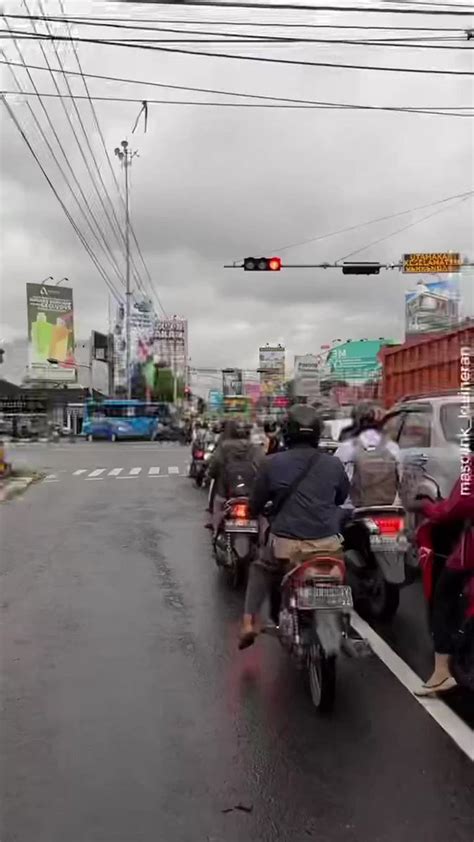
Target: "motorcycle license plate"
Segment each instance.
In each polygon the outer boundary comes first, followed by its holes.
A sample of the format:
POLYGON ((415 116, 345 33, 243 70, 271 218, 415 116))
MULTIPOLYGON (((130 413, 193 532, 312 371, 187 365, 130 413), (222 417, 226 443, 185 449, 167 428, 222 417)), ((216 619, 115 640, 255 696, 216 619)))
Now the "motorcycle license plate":
POLYGON ((225 530, 228 532, 241 532, 258 533, 258 520, 242 519, 234 519, 232 520, 227 520, 225 524, 225 530))
POLYGON ((346 610, 351 609, 353 605, 351 586, 328 586, 307 585, 296 588, 296 608, 306 610, 324 609, 339 610, 346 610))
POLYGON ((395 537, 379 535, 370 535, 370 546, 375 550, 380 550, 398 552, 406 550, 408 546, 406 536, 402 535, 395 537))

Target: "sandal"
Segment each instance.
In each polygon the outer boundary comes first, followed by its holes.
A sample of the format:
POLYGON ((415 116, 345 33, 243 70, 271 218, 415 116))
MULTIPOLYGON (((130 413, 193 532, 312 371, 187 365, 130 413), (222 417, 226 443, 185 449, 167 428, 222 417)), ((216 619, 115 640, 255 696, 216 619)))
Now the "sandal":
POLYGON ((418 697, 429 697, 444 693, 457 687, 458 685, 455 678, 452 676, 448 676, 436 685, 423 685, 420 691, 415 691, 414 695, 418 697))

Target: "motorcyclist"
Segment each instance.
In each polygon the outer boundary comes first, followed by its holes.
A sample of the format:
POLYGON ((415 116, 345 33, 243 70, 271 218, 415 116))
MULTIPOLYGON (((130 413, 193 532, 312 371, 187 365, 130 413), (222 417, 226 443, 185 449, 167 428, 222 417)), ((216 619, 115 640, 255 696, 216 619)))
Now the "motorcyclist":
MULTIPOLYGON (((351 428, 352 434, 341 443, 334 454, 342 463, 351 482, 353 482, 356 459, 360 449, 368 451, 380 449, 386 453, 387 458, 394 461, 396 472, 395 483, 398 488, 401 475, 401 463, 400 450, 397 444, 389 439, 380 428, 380 414, 377 407, 369 403, 363 402, 353 409, 354 424, 351 428)), ((343 507, 350 509, 354 508, 355 502, 348 497, 343 507)))
POLYGON ((349 481, 341 463, 331 455, 319 451, 318 446, 321 430, 321 423, 314 408, 306 405, 294 405, 289 411, 284 433, 287 450, 265 457, 260 467, 250 502, 251 513, 255 516, 263 516, 269 501, 273 510, 269 515, 269 532, 268 539, 258 558, 250 567, 243 619, 239 642, 240 650, 252 645, 258 633, 258 617, 265 598, 270 592, 275 576, 279 576, 288 562, 297 562, 304 554, 321 552, 327 555, 342 557, 342 539, 339 533, 340 515, 339 508, 347 497, 349 481))
POLYGON ((450 658, 453 652, 453 634, 457 625, 457 608, 459 597, 468 579, 474 580, 474 418, 468 431, 469 454, 463 454, 460 476, 447 499, 435 503, 426 499, 417 501, 409 508, 419 512, 426 517, 431 525, 447 527, 461 525, 460 534, 453 548, 435 582, 432 600, 431 625, 434 647, 434 671, 417 695, 429 696, 445 692, 456 686, 456 681, 450 670, 450 658))
POLYGON ((214 481, 210 495, 209 506, 212 513, 212 527, 215 535, 220 524, 222 517, 223 506, 230 493, 226 477, 229 465, 236 459, 248 464, 254 474, 262 457, 261 450, 250 442, 248 426, 234 420, 230 420, 225 422, 223 431, 218 445, 212 456, 209 465, 209 478, 214 481))
POLYGON ((267 440, 267 445, 266 454, 270 455, 276 452, 280 449, 280 443, 279 430, 278 426, 275 421, 266 421, 264 424, 264 430, 267 440))

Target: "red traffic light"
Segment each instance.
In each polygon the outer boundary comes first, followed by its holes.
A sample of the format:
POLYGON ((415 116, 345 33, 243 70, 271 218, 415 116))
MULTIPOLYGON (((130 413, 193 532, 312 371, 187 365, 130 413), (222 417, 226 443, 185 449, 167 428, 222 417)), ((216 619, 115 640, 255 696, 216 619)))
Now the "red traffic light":
POLYGON ((281 258, 277 257, 271 257, 268 262, 268 266, 269 270, 274 271, 278 271, 281 269, 282 263, 281 258))
POLYGON ((269 258, 265 257, 258 258, 250 257, 244 258, 243 267, 245 271, 279 271, 282 267, 282 262, 280 257, 273 257, 269 258))

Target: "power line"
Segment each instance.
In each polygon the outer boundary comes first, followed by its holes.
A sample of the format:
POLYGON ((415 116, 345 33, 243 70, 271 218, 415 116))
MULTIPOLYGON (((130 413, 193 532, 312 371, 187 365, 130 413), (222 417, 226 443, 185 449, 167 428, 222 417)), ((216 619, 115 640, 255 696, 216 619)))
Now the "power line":
POLYGON ((54 35, 26 36, 20 33, 20 37, 30 40, 62 41, 69 42, 73 39, 77 42, 144 50, 184 55, 212 58, 220 58, 234 60, 297 66, 320 67, 354 70, 366 70, 378 72, 387 72, 450 76, 474 76, 474 71, 398 67, 380 66, 308 61, 261 56, 237 55, 226 53, 217 53, 200 50, 191 50, 175 47, 154 46, 146 44, 131 44, 104 39, 85 38, 54 35))
MULTIPOLYGON (((79 110, 75 100, 71 97, 74 110, 92 161, 95 166, 100 183, 109 202, 115 222, 115 226, 93 173, 86 154, 76 132, 70 115, 65 104, 63 95, 57 83, 55 75, 51 71, 51 66, 43 44, 40 43, 42 54, 59 98, 65 115, 91 181, 113 235, 122 249, 122 254, 125 256, 124 245, 121 239, 121 228, 104 182, 93 150, 79 110)), ((68 79, 64 71, 64 67, 55 42, 53 42, 53 49, 69 95, 73 94, 68 79)), ((29 12, 27 1, 23 0, 25 7, 29 12)), ((36 32, 36 25, 33 20, 33 26, 36 32)), ((41 0, 39 0, 39 5, 42 10, 41 0)), ((49 31, 49 23, 46 23, 49 31)))
MULTIPOLYGON (((90 106, 95 124, 115 186, 123 207, 125 207, 124 199, 122 195, 116 173, 112 163, 111 159, 90 93, 86 78, 83 71, 78 51, 74 41, 72 43, 74 53, 79 71, 90 106)), ((137 238, 132 224, 129 220, 129 227, 136 247, 144 269, 148 279, 152 293, 165 316, 167 316, 160 299, 154 288, 150 273, 146 264, 137 238)), ((59 0, 61 12, 64 14, 63 0, 59 0)), ((69 34, 72 33, 68 22, 67 27, 69 34)))
MULTIPOLYGON (((193 86, 188 86, 162 83, 149 80, 137 80, 121 77, 117 77, 100 74, 83 73, 84 77, 116 82, 142 85, 167 89, 236 97, 244 97, 250 99, 256 99, 274 102, 304 105, 344 107, 363 110, 412 111, 412 107, 380 106, 363 105, 312 100, 256 94, 193 86)), ((428 110, 430 112, 435 109, 439 111, 448 110, 468 110, 472 106, 436 106, 432 108, 425 106, 416 106, 413 110, 418 111, 428 110)), ((0 62, 2 64, 23 67, 23 65, 6 60, 0 62)), ((46 71, 44 67, 36 65, 26 65, 30 69, 46 71)), ((80 74, 74 71, 64 70, 68 75, 79 76, 80 74)), ((141 97, 140 102, 144 99, 141 97)))
MULTIPOLYGON (((266 2, 262 3, 256 2, 240 2, 240 0, 234 0, 230 2, 224 0, 181 0, 180 5, 184 8, 194 7, 241 8, 264 10, 290 11, 341 12, 346 13, 350 12, 387 14, 409 14, 439 16, 465 16, 473 14, 473 10, 468 6, 469 11, 456 10, 428 9, 421 10, 414 8, 393 9, 386 7, 373 7, 314 5, 283 4, 266 2)), ((170 0, 148 0, 148 2, 158 5, 170 5, 170 0)), ((123 0, 127 2, 136 2, 136 0, 123 0)))
POLYGON ((396 230, 380 238, 337 259, 336 263, 343 261, 371 247, 389 239, 396 235, 409 229, 435 216, 450 210, 454 207, 458 206, 472 197, 472 192, 471 195, 459 199, 447 208, 440 208, 431 213, 396 230))
MULTIPOLYGON (((46 16, 35 16, 39 20, 48 19, 54 22, 63 22, 68 21, 73 24, 106 25, 116 28, 128 28, 134 30, 154 31, 157 24, 170 24, 218 26, 224 25, 233 27, 284 28, 326 29, 398 31, 405 31, 464 32, 463 27, 443 27, 400 26, 394 25, 388 26, 366 25, 326 24, 286 22, 277 21, 273 22, 255 21, 239 21, 221 20, 215 21, 195 19, 141 18, 139 24, 135 24, 132 18, 116 17, 109 17, 105 18, 90 16, 46 16), (144 26, 140 24, 156 24, 153 26, 144 26), (117 26, 110 22, 118 20, 117 26)), ((19 19, 28 19, 28 16, 3 13, 4 17, 19 19)))
MULTIPOLYGON (((241 35, 236 37, 231 33, 200 33, 193 30, 185 34, 204 35, 211 35, 211 38, 129 38, 114 38, 113 42, 104 38, 96 42, 108 46, 139 47, 143 45, 166 44, 183 44, 198 45, 202 44, 251 45, 259 46, 266 45, 274 47, 313 44, 382 47, 408 49, 455 50, 470 50, 469 39, 465 32, 462 38, 458 36, 427 36, 423 38, 365 39, 351 39, 300 37, 278 37, 274 36, 266 37, 241 35), (462 45, 438 43, 442 41, 462 41, 462 45), (226 36, 222 38, 214 37, 218 35, 226 36), (437 43, 425 43, 429 41, 437 43)), ((20 40, 57 39, 62 36, 47 35, 39 32, 31 33, 15 29, 15 37, 20 40)), ((76 40, 84 40, 75 36, 68 36, 76 40)), ((0 39, 5 31, 0 29, 0 39)), ((176 30, 164 30, 162 32, 171 32, 176 30)))
MULTIPOLYGON (((425 204, 394 213, 382 216, 361 222, 351 226, 346 226, 340 229, 300 241, 269 250, 273 253, 279 253, 287 250, 316 242, 336 236, 340 234, 347 233, 369 225, 376 224, 384 221, 431 207, 449 202, 453 200, 468 198, 474 194, 474 189, 466 192, 456 194, 425 204)), ((237 258, 236 262, 243 258, 237 258)))
POLYGON ((120 296, 112 282, 108 277, 99 259, 90 246, 74 220, 68 209, 61 198, 29 141, 15 114, 4 97, 2 97, 2 101, 9 115, 24 141, 46 180, 48 184, 74 230, 106 284, 112 294, 119 304, 121 300, 120 296))
MULTIPOLYGON (((405 38, 360 40, 340 39, 324 39, 305 36, 304 37, 271 35, 271 36, 254 35, 246 33, 239 34, 217 31, 181 29, 160 26, 148 27, 123 26, 107 22, 103 23, 89 23, 72 19, 72 22, 79 25, 148 31, 171 34, 212 36, 212 40, 204 39, 167 39, 133 38, 127 37, 121 40, 114 35, 114 41, 121 43, 125 41, 129 43, 174 43, 180 41, 184 43, 222 43, 216 36, 221 36, 224 43, 273 43, 277 44, 310 43, 324 43, 386 46, 384 45, 406 46, 396 42, 408 40, 405 38)), ((417 42, 421 40, 458 40, 462 37, 467 41, 467 34, 464 30, 461 36, 452 36, 438 35, 435 39, 433 36, 419 37, 412 39, 417 42)), ((43 17, 37 16, 31 16, 31 20, 37 20, 49 24, 49 21, 64 22, 62 18, 53 18, 43 15, 43 17)), ((69 37, 73 38, 70 29, 68 22, 69 37)), ((4 15, 4 17, 21 17, 10 15, 4 15)), ((202 22, 201 26, 205 26, 206 22, 202 22)), ((29 33, 22 32, 26 37, 29 33)), ((48 24, 48 32, 51 32, 48 24)))
MULTIPOLYGON (((123 279, 119 270, 114 256, 109 247, 103 232, 85 195, 81 185, 74 171, 42 99, 38 95, 38 90, 28 67, 25 62, 19 46, 15 43, 17 51, 23 63, 14 63, 15 66, 24 67, 49 125, 67 166, 75 185, 83 200, 86 208, 95 226, 93 226, 86 212, 80 202, 56 154, 47 137, 35 112, 27 101, 27 106, 39 133, 45 143, 52 158, 59 170, 70 192, 98 245, 103 249, 106 256, 121 283, 123 283, 123 279)), ((12 76, 20 94, 24 93, 14 70, 11 69, 12 76)))
MULTIPOLYGON (((246 103, 180 100, 147 99, 147 105, 154 104, 174 106, 183 106, 237 108, 254 108, 303 110, 374 110, 391 111, 399 113, 422 114, 449 117, 461 117, 472 118, 474 114, 460 113, 462 108, 465 112, 472 110, 474 106, 466 106, 441 109, 431 108, 417 108, 399 107, 365 106, 346 104, 322 104, 306 105, 278 103, 246 103)), ((90 98, 94 101, 113 102, 125 102, 142 103, 143 99, 130 97, 118 97, 94 95, 90 98)), ((88 100, 89 96, 81 95, 67 95, 51 93, 40 93, 41 97, 54 98, 67 96, 77 100, 88 100)), ((14 95, 15 91, 2 90, 0 93, 4 95, 14 95)), ((35 92, 24 92, 26 96, 36 96, 35 92)))

